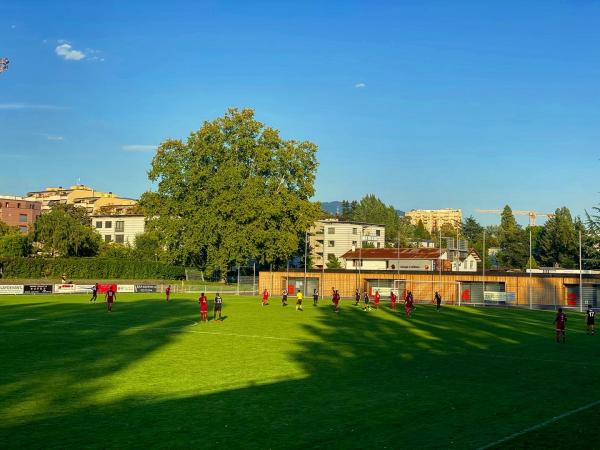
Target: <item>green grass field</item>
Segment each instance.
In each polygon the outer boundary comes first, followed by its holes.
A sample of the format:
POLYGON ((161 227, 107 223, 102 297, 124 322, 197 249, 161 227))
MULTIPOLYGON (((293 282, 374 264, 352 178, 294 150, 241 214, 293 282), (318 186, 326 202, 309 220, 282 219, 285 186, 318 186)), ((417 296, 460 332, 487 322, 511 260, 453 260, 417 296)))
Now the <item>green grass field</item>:
MULTIPOLYGON (((569 311, 567 344, 556 344, 553 339, 553 312, 445 307, 439 314, 430 306, 417 306, 414 317, 407 321, 401 307, 394 313, 385 306, 378 311, 364 312, 344 300, 340 314, 334 314, 325 300, 316 308, 306 300, 303 312, 281 307, 277 299, 264 309, 257 298, 224 296, 224 321, 197 325, 198 303, 190 296, 176 296, 169 305, 157 295, 122 294, 109 315, 102 304, 88 304, 88 295, 8 296, 0 297, 0 448, 258 448, 479 448, 599 400, 600 336, 586 336, 581 314, 569 311)), ((600 446, 599 403, 496 446, 500 448, 592 448, 600 446)))

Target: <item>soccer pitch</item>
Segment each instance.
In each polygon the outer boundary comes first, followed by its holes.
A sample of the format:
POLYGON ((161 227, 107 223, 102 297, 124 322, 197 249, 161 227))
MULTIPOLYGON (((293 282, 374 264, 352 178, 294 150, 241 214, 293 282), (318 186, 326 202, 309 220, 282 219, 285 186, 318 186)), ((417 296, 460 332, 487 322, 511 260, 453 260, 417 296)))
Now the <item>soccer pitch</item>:
POLYGON ((340 314, 334 314, 327 299, 314 308, 310 298, 305 299, 303 312, 295 311, 293 298, 285 309, 277 298, 267 307, 261 307, 259 298, 224 296, 223 321, 198 324, 198 302, 190 295, 175 295, 170 303, 155 294, 120 294, 110 315, 102 302, 90 304, 84 295, 8 296, 0 298, 0 444, 4 448, 415 448, 480 448, 499 442, 494 448, 591 448, 600 444, 597 420, 600 411, 598 379, 600 372, 600 336, 585 335, 583 315, 568 311, 567 344, 554 343, 553 312, 490 308, 485 309, 445 307, 438 314, 432 306, 418 305, 411 320, 406 320, 402 305, 393 313, 385 302, 379 311, 366 312, 343 300, 340 314))

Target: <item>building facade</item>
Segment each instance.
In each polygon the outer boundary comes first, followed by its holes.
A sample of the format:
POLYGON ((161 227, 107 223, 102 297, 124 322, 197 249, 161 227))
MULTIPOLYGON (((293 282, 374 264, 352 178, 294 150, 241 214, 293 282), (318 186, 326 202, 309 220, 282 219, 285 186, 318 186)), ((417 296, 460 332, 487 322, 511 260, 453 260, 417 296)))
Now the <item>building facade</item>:
POLYGON ((18 227, 22 233, 27 233, 33 230, 34 223, 41 213, 41 203, 37 201, 29 201, 22 197, 12 196, 0 196, 0 221, 1 221, 10 226, 18 227))
POLYGON ((56 204, 71 204, 85 208, 88 213, 93 214, 107 209, 122 210, 125 208, 131 208, 137 204, 137 200, 119 197, 111 192, 106 192, 98 191, 85 185, 75 185, 68 188, 58 187, 49 187, 42 191, 35 191, 27 193, 26 200, 39 201, 42 205, 42 211, 48 211, 56 204))
POLYGON ((430 234, 434 228, 440 229, 444 224, 448 224, 455 228, 462 222, 462 213, 461 209, 449 209, 425 210, 412 210, 406 213, 406 217, 410 217, 411 224, 416 225, 421 221, 430 234))
POLYGON ((145 217, 142 215, 91 215, 92 222, 92 226, 102 237, 105 242, 111 242, 131 246, 135 246, 135 239, 137 235, 144 233, 145 229, 145 217))
POLYGON ((368 247, 381 248, 385 248, 385 228, 383 225, 358 222, 340 221, 336 219, 324 219, 316 222, 309 232, 309 242, 313 266, 319 268, 326 267, 329 255, 339 259, 347 252, 353 249, 368 247))

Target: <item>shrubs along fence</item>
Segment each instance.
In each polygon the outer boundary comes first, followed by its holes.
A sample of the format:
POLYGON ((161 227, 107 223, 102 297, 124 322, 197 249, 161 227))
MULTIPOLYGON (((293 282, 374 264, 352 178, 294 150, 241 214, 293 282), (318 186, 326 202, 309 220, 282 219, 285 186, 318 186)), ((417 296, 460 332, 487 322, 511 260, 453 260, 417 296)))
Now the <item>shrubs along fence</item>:
POLYGON ((59 278, 64 275, 69 279, 167 279, 172 280, 185 278, 185 268, 181 266, 176 266, 158 262, 94 257, 86 258, 41 258, 11 257, 9 258, 0 258, 0 267, 3 278, 59 278))

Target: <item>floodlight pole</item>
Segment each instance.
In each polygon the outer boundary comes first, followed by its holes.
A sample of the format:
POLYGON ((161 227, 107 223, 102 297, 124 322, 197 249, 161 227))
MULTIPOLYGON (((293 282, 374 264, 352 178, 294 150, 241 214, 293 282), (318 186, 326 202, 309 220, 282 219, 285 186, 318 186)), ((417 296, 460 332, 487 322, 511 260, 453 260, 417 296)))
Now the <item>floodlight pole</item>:
POLYGON ((582 274, 582 234, 580 229, 579 232, 579 286, 580 308, 580 312, 583 312, 583 295, 582 274))
POLYGON ((486 251, 485 247, 486 241, 486 231, 484 227, 483 234, 483 259, 482 272, 483 270, 482 277, 482 283, 483 293, 482 291, 483 297, 483 303, 485 307, 485 271, 486 251))
POLYGON ((531 310, 532 308, 532 230, 530 225, 529 230, 529 306, 531 310))
POLYGON ((305 231, 305 242, 304 263, 304 274, 303 293, 306 294, 307 292, 306 281, 307 283, 307 260, 308 240, 308 233, 309 232, 305 231))
POLYGON ((362 291, 361 280, 361 275, 362 255, 362 244, 363 230, 363 226, 362 224, 360 228, 359 243, 359 256, 358 277, 358 287, 360 293, 362 291))

